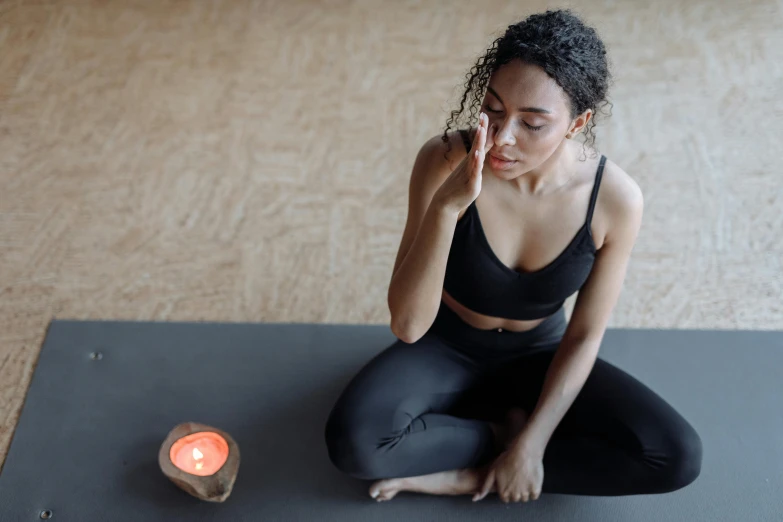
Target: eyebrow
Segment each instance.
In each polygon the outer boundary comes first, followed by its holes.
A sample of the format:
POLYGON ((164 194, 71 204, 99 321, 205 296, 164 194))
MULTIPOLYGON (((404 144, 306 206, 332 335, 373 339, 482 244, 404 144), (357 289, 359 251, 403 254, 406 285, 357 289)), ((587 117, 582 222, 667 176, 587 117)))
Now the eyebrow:
MULTIPOLYGON (((518 110, 521 112, 529 112, 545 114, 552 114, 552 112, 546 109, 535 107, 520 107, 518 110)), ((490 93, 498 99, 501 103, 505 104, 495 90, 488 86, 487 88, 490 93)))

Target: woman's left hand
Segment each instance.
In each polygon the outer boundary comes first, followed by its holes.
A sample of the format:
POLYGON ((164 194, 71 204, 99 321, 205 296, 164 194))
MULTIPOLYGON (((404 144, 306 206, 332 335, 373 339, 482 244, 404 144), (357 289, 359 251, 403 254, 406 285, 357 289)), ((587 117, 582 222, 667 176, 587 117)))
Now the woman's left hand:
POLYGON ((538 499, 541 493, 544 474, 541 452, 529 451, 512 447, 499 455, 490 467, 482 489, 473 497, 473 501, 478 501, 484 498, 491 490, 495 484, 498 495, 503 502, 525 502, 538 499))

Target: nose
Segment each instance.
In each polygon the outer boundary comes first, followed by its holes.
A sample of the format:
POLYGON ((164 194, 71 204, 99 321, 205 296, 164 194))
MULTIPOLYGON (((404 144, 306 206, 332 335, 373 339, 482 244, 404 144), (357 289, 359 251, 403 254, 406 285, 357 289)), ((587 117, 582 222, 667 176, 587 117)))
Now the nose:
POLYGON ((505 119, 492 124, 495 126, 494 145, 499 148, 503 146, 513 146, 516 142, 514 132, 514 122, 510 119, 505 119))

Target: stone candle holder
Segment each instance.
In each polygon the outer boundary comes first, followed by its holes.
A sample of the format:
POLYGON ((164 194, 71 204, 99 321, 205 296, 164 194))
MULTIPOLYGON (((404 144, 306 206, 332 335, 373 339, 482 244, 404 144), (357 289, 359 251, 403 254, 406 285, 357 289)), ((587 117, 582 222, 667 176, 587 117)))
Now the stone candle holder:
POLYGON ((161 471, 179 487, 188 493, 202 500, 213 502, 224 502, 231 493, 238 472, 240 457, 238 446, 229 434, 217 428, 193 422, 187 422, 178 425, 172 429, 161 446, 158 458, 161 471))

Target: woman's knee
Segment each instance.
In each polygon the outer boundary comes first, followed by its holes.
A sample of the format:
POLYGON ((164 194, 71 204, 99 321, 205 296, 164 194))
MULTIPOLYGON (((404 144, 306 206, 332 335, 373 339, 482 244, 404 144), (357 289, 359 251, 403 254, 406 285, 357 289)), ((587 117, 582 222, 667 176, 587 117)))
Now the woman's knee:
POLYGON ((662 490, 667 492, 683 488, 694 482, 699 477, 701 470, 703 448, 701 438, 690 424, 686 424, 675 433, 670 434, 669 441, 665 450, 667 456, 665 465, 661 470, 660 478, 662 490))
POLYGON ((329 459, 336 468, 354 478, 372 480, 384 478, 383 467, 379 453, 374 442, 358 424, 347 423, 332 416, 327 423, 325 433, 325 438, 329 459))

